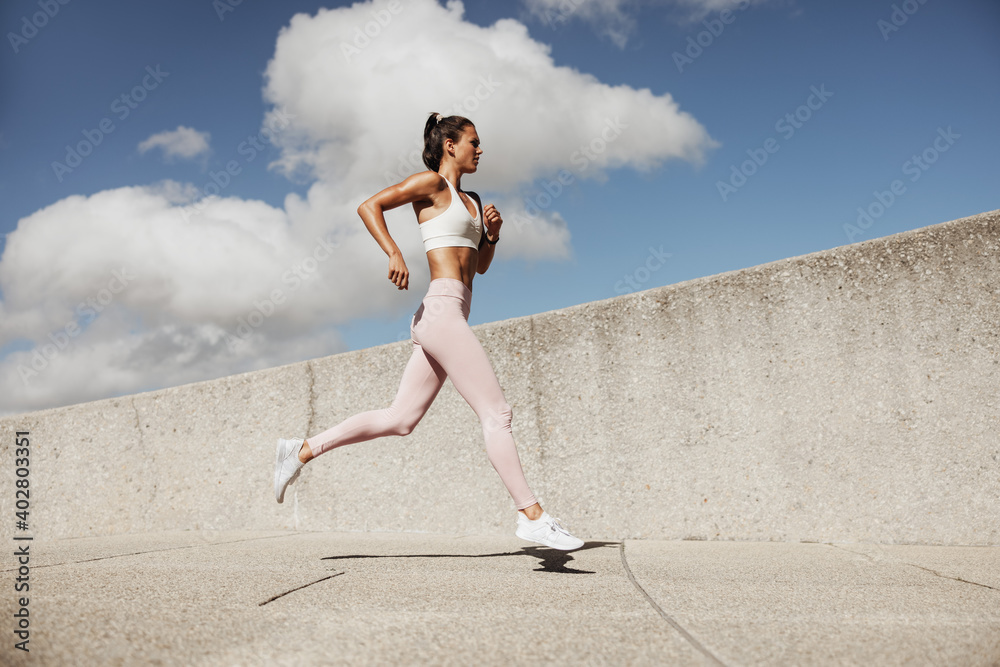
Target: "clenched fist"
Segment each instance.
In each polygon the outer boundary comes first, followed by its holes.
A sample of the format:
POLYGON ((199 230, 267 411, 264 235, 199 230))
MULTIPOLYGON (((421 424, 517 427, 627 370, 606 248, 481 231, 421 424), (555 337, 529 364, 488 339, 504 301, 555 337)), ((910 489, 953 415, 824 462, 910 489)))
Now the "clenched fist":
POLYGON ((399 290, 403 290, 408 289, 408 270, 401 254, 397 253, 390 256, 388 277, 390 281, 394 283, 399 290))
POLYGON ((485 221, 487 224, 487 239, 493 243, 498 240, 500 228, 504 221, 492 203, 484 208, 485 221))

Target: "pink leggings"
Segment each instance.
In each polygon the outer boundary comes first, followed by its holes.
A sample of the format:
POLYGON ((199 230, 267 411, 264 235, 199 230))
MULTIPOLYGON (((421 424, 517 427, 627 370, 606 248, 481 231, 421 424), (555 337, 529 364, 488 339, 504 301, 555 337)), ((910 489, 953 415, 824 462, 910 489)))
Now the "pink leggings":
POLYGON ((315 456, 341 446, 385 436, 409 434, 424 415, 448 377, 462 397, 469 403, 481 422, 488 456, 519 510, 535 504, 536 499, 526 483, 511 431, 512 414, 486 353, 468 323, 472 292, 461 280, 449 278, 431 280, 428 291, 411 322, 412 354, 406 366, 394 401, 389 408, 359 413, 306 441, 315 456))

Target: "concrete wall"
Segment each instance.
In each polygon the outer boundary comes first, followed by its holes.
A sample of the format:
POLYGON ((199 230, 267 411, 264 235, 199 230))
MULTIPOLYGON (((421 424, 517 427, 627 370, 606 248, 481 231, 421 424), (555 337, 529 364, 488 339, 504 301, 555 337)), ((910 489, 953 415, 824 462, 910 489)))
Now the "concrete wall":
MULTIPOLYGON (((1000 544, 1000 339, 1000 210, 900 234, 565 309, 475 327, 514 410, 513 430, 529 483, 545 507, 582 537, 964 544, 1000 544)), ((168 529, 270 529, 513 533, 513 503, 487 461, 478 420, 449 382, 413 434, 346 446, 308 464, 280 507, 272 497, 274 439, 316 434, 356 412, 389 405, 411 348, 406 341, 179 387, 0 419, 3 488, 0 501, 4 535, 13 531, 13 432, 31 430, 31 530, 36 537, 54 538, 168 529)))

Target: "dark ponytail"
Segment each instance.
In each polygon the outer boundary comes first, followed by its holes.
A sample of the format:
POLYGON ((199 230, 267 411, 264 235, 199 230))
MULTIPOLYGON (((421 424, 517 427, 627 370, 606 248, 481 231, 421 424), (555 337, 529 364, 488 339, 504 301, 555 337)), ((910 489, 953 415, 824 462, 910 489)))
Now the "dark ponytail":
POLYGON ((444 149, 444 139, 450 139, 457 143, 460 139, 465 127, 474 125, 468 118, 454 115, 438 119, 440 114, 431 113, 425 125, 424 134, 424 149, 422 155, 423 163, 432 171, 437 172, 440 167, 444 149))

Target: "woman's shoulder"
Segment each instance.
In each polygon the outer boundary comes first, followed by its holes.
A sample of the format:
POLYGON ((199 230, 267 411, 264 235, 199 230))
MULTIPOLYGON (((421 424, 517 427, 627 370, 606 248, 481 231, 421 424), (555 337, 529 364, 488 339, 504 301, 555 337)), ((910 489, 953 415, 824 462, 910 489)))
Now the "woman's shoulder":
POLYGON ((395 186, 398 190, 409 193, 412 196, 421 198, 435 196, 448 187, 446 179, 436 172, 429 170, 413 174, 395 186))
POLYGON ((440 173, 428 170, 415 173, 406 178, 402 183, 417 186, 432 186, 436 188, 440 188, 447 187, 446 180, 440 173))

